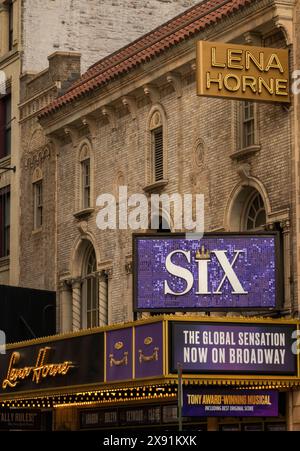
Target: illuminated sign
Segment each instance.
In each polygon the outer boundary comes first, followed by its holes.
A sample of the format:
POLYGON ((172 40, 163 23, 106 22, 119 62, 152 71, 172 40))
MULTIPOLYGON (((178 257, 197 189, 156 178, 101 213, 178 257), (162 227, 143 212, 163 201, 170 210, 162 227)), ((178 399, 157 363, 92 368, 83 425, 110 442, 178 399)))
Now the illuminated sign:
POLYGON ((189 388, 183 387, 183 416, 195 416, 199 417, 216 416, 224 416, 244 417, 248 416, 255 417, 278 417, 278 392, 274 390, 243 390, 213 389, 189 388))
POLYGON ((281 102, 290 102, 289 85, 289 65, 288 50, 260 47, 237 45, 229 43, 223 43, 204 41, 198 41, 197 46, 197 94, 201 96, 223 97, 228 98, 246 100, 281 102))
POLYGON ((188 323, 178 322, 173 322, 171 326, 171 335, 172 339, 171 350, 171 373, 177 373, 177 363, 181 363, 183 372, 194 374, 218 374, 222 374, 293 375, 297 375, 297 368, 296 355, 292 353, 293 336, 296 330, 295 325, 248 324, 228 323, 220 324, 205 322, 192 322, 188 323))
POLYGON ((270 309, 275 308, 281 300, 280 285, 280 264, 278 252, 278 237, 277 233, 251 234, 207 234, 200 240, 186 239, 183 234, 159 235, 134 235, 134 259, 135 263, 134 278, 134 307, 136 311, 158 311, 203 310, 210 309, 222 310, 239 308, 246 309, 255 309, 259 308, 270 309))
POLYGON ((31 378, 34 383, 38 384, 44 379, 48 377, 55 377, 59 375, 67 375, 72 366, 72 362, 66 361, 62 363, 46 363, 47 358, 51 349, 50 347, 41 348, 38 354, 36 362, 34 366, 20 368, 13 366, 19 363, 20 357, 20 352, 13 352, 10 360, 7 374, 5 378, 2 383, 2 388, 5 389, 8 387, 13 388, 22 380, 29 378, 31 378))
POLYGON ((63 337, 52 337, 43 341, 39 340, 30 342, 13 344, 8 345, 6 355, 0 355, 0 396, 17 395, 25 391, 27 392, 39 390, 45 390, 57 392, 58 388, 91 384, 96 384, 103 383, 104 379, 104 332, 95 330, 95 332, 84 335, 80 333, 63 337))

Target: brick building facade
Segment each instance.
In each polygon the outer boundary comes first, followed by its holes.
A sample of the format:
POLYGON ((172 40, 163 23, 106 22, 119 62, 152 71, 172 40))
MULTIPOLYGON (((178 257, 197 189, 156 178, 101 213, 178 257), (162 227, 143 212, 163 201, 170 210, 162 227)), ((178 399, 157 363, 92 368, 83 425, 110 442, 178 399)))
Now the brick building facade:
MULTIPOLYGON (((19 264, 20 256, 19 238, 21 234, 19 201, 22 184, 20 167, 21 157, 20 149, 23 144, 23 139, 20 135, 19 120, 20 89, 20 78, 27 74, 28 78, 46 68, 47 56, 57 51, 64 52, 79 51, 83 54, 81 71, 86 70, 88 66, 161 23, 162 17, 168 19, 196 3, 198 0, 174 0, 128 1, 90 0, 87 7, 79 1, 63 0, 0 0, 0 86, 1 130, 6 129, 6 137, 0 137, 0 200, 3 219, 0 232, 0 284, 23 285, 30 283, 30 287, 40 286, 41 282, 33 283, 21 277, 19 264), (8 168, 16 168, 15 172, 8 168)), ((36 86, 35 97, 30 115, 37 113, 39 107, 38 96, 44 97, 44 92, 39 92, 36 86)), ((60 94, 66 86, 58 87, 60 94)), ((60 78, 52 81, 60 83, 60 78)), ((26 146, 29 140, 25 138, 26 146)), ((79 69, 77 76, 81 75, 79 69)), ((69 74, 71 78, 75 75, 69 74)))
MULTIPOLYGON (((76 331, 83 327, 120 323, 132 320, 132 232, 128 230, 98 230, 96 220, 98 210, 95 199, 102 193, 117 194, 119 186, 127 185, 129 194, 138 193, 203 193, 205 197, 205 231, 279 230, 283 240, 284 285, 285 289, 281 316, 296 317, 299 309, 298 260, 298 171, 297 122, 298 104, 289 108, 273 104, 249 104, 227 100, 196 97, 195 70, 195 43, 200 39, 291 49, 291 70, 297 67, 296 35, 298 19, 293 0, 232 0, 227 2, 207 1, 91 67, 64 95, 57 98, 39 114, 39 125, 31 118, 21 118, 24 142, 33 143, 25 147, 22 157, 22 178, 24 189, 22 196, 21 221, 22 234, 20 267, 22 283, 55 286, 59 296, 58 331, 76 331), (36 229, 32 219, 39 210, 30 211, 27 201, 33 205, 33 194, 38 181, 43 185, 43 223, 36 229), (87 293, 93 291, 94 283, 100 284, 97 296, 96 322, 88 316, 87 293), (153 162, 153 143, 160 131, 162 167, 156 168, 153 162), (251 125, 246 138, 248 119, 251 125)), ((46 83, 52 84, 51 73, 54 66, 68 79, 76 69, 78 56, 58 54, 51 57, 46 83)), ((293 413, 289 417, 289 429, 299 429, 298 391, 288 395, 293 413)), ((42 80, 42 74, 24 83, 24 102, 34 103, 33 92, 42 80)), ((173 232, 172 216, 165 218, 173 232)), ((60 94, 58 85, 53 90, 53 97, 60 94)))

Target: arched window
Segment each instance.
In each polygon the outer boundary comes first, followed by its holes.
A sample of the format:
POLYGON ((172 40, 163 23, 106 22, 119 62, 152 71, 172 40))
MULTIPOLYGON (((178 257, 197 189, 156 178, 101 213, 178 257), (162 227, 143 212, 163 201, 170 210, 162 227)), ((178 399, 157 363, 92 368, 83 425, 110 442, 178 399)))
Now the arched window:
POLYGON ((151 136, 151 172, 150 183, 153 183, 161 181, 165 178, 165 151, 164 147, 165 143, 165 133, 162 114, 159 110, 155 110, 150 118, 149 127, 150 132, 151 136))
POLYGON ((247 206, 245 212, 245 220, 244 222, 245 226, 245 230, 249 231, 262 229, 266 222, 266 211, 263 199, 259 192, 255 192, 250 198, 247 206))
POLYGON ((79 160, 77 178, 77 183, 78 189, 76 197, 76 210, 79 211, 88 209, 93 208, 93 154, 90 143, 86 139, 82 145, 81 145, 79 153, 79 160))
POLYGON ((99 327, 99 287, 98 278, 96 273, 97 269, 96 256, 94 248, 90 246, 87 251, 84 268, 83 267, 82 298, 82 328, 99 327))

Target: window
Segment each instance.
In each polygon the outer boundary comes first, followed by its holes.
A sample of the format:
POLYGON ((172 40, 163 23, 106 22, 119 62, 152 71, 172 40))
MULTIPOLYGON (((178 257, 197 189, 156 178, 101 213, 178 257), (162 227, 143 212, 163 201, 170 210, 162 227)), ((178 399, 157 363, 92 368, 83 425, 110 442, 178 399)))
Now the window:
POLYGON ((262 229, 266 222, 266 212, 263 200, 260 194, 257 191, 250 199, 246 212, 246 230, 250 231, 251 230, 257 230, 262 229))
POLYGON ((242 147, 245 148, 255 145, 255 106, 254 102, 249 102, 247 101, 242 103, 242 128, 241 132, 242 142, 242 147))
POLYGON ((164 128, 160 127, 152 131, 153 141, 153 145, 154 175, 154 181, 156 182, 162 180, 163 180, 164 173, 163 168, 164 164, 163 157, 163 129, 164 128))
POLYGON ((88 328, 95 327, 99 326, 99 300, 98 283, 98 279, 96 273, 97 266, 96 261, 96 255, 94 249, 90 247, 88 251, 88 256, 86 262, 85 274, 83 278, 82 291, 82 304, 83 308, 82 315, 82 328, 88 328))
POLYGON ((161 107, 155 107, 154 111, 149 116, 149 121, 148 125, 149 131, 148 151, 147 161, 149 162, 149 166, 147 178, 147 183, 151 184, 162 181, 166 179, 166 172, 165 163, 166 159, 165 150, 166 129, 165 124, 165 116, 164 112, 161 107))
POLYGON ((8 22, 9 26, 8 33, 8 42, 9 50, 10 52, 13 48, 13 4, 11 1, 8 5, 8 22))
POLYGON ((9 95, 0 99, 0 158, 3 158, 11 154, 11 96, 9 95))
POLYGON ((82 199, 83 205, 81 206, 85 209, 90 207, 91 205, 91 189, 90 168, 90 159, 87 159, 81 162, 82 172, 82 199))
POLYGON ((10 252, 10 187, 7 187, 0 189, 0 258, 9 256, 10 252))
POLYGON ((39 229, 42 227, 43 221, 43 185, 42 180, 39 180, 39 181, 33 184, 34 190, 34 229, 39 229))

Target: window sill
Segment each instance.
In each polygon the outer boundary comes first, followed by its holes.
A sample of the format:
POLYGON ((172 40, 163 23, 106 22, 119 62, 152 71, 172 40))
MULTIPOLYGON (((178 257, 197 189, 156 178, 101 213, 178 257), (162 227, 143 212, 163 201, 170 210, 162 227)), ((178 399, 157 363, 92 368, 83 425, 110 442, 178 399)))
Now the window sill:
POLYGON ((74 213, 73 212, 73 216, 77 219, 81 219, 85 217, 89 216, 94 212, 94 208, 92 207, 88 208, 87 208, 74 213))
POLYGON ((143 188, 143 190, 147 193, 156 193, 161 191, 167 186, 168 182, 167 178, 162 180, 158 181, 148 185, 143 188))
POLYGON ((11 155, 8 155, 0 159, 0 168, 4 168, 11 165, 11 155))
POLYGON ((252 145, 238 150, 232 154, 230 156, 231 159, 236 160, 253 155, 261 150, 261 146, 259 145, 252 145))
POLYGON ((36 229, 35 228, 32 232, 32 236, 33 236, 37 235, 41 233, 43 229, 41 226, 40 228, 36 229))
POLYGON ((7 267, 8 270, 10 262, 10 257, 8 256, 4 257, 1 257, 0 260, 0 268, 7 267))
POLYGON ((18 49, 14 49, 14 48, 6 52, 0 56, 0 62, 1 64, 5 62, 10 59, 12 59, 19 56, 19 53, 18 49))

